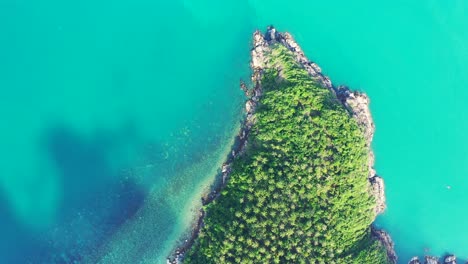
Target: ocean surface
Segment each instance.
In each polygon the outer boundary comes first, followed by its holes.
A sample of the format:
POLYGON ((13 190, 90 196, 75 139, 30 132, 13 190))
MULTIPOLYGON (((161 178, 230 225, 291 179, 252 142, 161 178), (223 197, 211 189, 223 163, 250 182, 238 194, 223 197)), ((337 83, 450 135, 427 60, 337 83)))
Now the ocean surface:
POLYGON ((214 181, 221 165, 228 154, 241 119, 244 99, 238 86, 240 78, 248 78, 249 48, 252 31, 273 24, 280 30, 291 32, 310 58, 318 63, 335 84, 346 84, 369 94, 377 128, 374 143, 377 171, 386 181, 388 209, 375 223, 391 233, 402 264, 412 255, 453 253, 468 258, 468 209, 468 54, 468 2, 464 0, 373 1, 247 0, 181 0, 161 1, 139 0, 65 1, 1 0, 0 8, 0 263, 162 263, 177 243, 185 238, 200 205, 200 197, 214 181))

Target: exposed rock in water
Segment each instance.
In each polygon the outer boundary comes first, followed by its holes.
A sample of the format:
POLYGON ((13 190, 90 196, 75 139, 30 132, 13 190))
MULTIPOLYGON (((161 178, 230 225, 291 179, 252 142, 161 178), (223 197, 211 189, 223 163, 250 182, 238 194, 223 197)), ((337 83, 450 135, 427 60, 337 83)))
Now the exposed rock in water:
POLYGON ((439 258, 431 256, 425 256, 425 264, 440 264, 439 259, 439 258))
POLYGON ((414 257, 407 263, 410 264, 421 264, 421 263, 418 257, 414 257))
POLYGON ((457 262, 456 256, 454 255, 447 255, 444 260, 444 263, 447 264, 456 264, 457 262))
MULTIPOLYGON (((254 34, 254 40, 253 47, 251 51, 251 67, 254 71, 258 70, 262 70, 265 68, 266 64, 266 59, 264 55, 266 51, 270 50, 268 42, 265 39, 263 35, 260 31, 256 31, 254 34)), ((258 82, 261 80, 261 76, 256 76, 255 74, 251 77, 254 81, 258 82)))

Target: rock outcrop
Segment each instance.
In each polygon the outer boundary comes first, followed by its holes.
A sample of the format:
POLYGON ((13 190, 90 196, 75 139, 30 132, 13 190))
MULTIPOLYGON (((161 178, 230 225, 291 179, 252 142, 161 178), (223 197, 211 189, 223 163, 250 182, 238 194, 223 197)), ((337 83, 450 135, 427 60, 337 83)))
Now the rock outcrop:
POLYGON ((371 185, 371 191, 376 200, 375 213, 377 214, 375 215, 380 214, 385 210, 386 206, 385 200, 384 181, 381 177, 375 175, 371 177, 370 176, 369 181, 371 185))
POLYGON ((447 255, 444 259, 444 263, 447 264, 455 264, 457 263, 457 259, 455 255, 447 255))
POLYGON ((376 204, 375 211, 376 215, 383 213, 386 207, 384 187, 384 182, 382 178, 377 175, 374 166, 374 162, 375 158, 371 146, 375 130, 375 126, 371 114, 369 106, 370 104, 370 99, 366 94, 356 91, 351 91, 347 86, 340 86, 335 89, 338 98, 353 116, 357 121, 363 132, 369 152, 368 167, 369 165, 369 181, 371 185, 371 191, 376 200, 376 204))
POLYGON ((425 256, 425 264, 440 264, 439 258, 431 256, 425 256))
MULTIPOLYGON (((443 259, 443 261, 441 261, 439 257, 434 256, 430 256, 426 255, 424 258, 424 264, 457 264, 457 258, 455 255, 449 254, 450 255, 446 255, 443 259)), ((407 263, 410 264, 422 264, 422 263, 419 259, 419 257, 415 256, 407 263)), ((466 262, 467 264, 468 262, 468 261, 466 262)))
MULTIPOLYGON (((382 243, 382 244, 386 249, 388 258, 391 263, 396 264, 397 262, 397 257, 396 253, 394 249, 394 243, 388 233, 382 230, 379 230, 373 227, 371 227, 371 232, 373 236, 374 237, 382 243)), ((414 263, 415 264, 418 262, 414 263)))
POLYGON ((414 257, 407 263, 410 264, 421 264, 421 263, 418 257, 414 257))

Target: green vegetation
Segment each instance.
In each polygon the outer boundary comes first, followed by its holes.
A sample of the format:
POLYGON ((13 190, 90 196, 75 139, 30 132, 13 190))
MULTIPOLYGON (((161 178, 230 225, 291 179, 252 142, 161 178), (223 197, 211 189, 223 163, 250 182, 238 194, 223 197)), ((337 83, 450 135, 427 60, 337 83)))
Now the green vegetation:
POLYGON ((317 84, 294 60, 291 52, 281 45, 276 45, 269 56, 270 60, 262 81, 264 93, 256 112, 256 122, 251 131, 247 152, 235 161, 228 185, 224 188, 220 197, 206 207, 205 223, 195 244, 186 254, 185 263, 342 263, 371 264, 388 263, 385 250, 380 243, 371 238, 369 227, 374 218, 373 209, 375 202, 368 190, 368 150, 361 130, 333 93, 317 84))

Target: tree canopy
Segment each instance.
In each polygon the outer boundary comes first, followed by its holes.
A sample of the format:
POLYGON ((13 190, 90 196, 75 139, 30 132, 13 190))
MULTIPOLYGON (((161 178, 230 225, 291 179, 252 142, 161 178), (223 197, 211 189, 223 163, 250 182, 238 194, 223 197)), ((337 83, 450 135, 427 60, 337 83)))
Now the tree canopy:
POLYGON ((370 236, 370 226, 375 216, 373 212, 375 201, 369 191, 367 159, 369 154, 363 134, 356 122, 338 100, 333 92, 317 83, 294 59, 292 53, 280 44, 276 44, 269 55, 269 63, 263 74, 262 81, 263 93, 255 113, 256 121, 251 130, 246 152, 234 161, 229 181, 218 198, 205 207, 204 225, 193 247, 186 253, 185 263, 216 263, 368 263, 373 264, 388 263, 384 247, 370 236))

